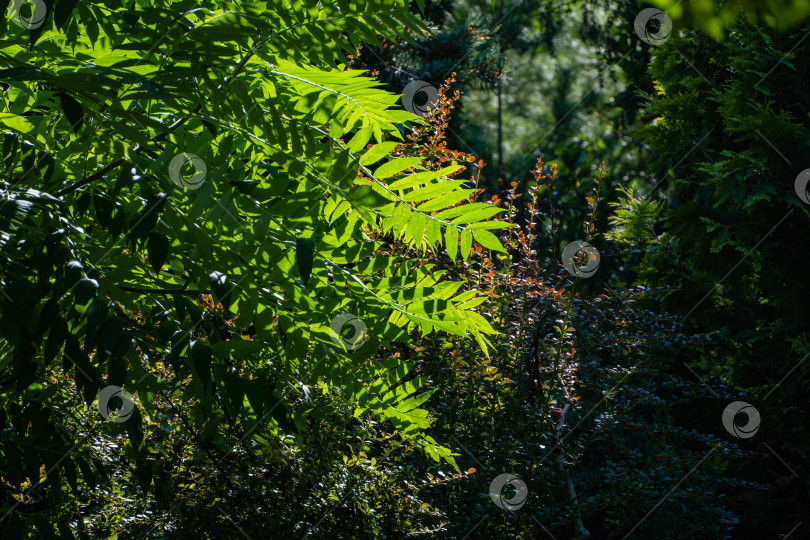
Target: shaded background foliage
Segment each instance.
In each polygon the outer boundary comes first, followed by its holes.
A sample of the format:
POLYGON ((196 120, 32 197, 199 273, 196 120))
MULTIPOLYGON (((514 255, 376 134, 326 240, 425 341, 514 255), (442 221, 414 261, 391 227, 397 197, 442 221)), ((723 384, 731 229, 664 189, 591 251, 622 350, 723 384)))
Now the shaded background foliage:
MULTIPOLYGON (((106 423, 100 433, 88 428, 91 411, 75 391, 59 389, 60 436, 66 446, 92 436, 91 455, 72 491, 25 502, 39 536, 56 524, 65 538, 81 530, 88 536, 231 537, 236 525, 253 537, 288 534, 330 538, 380 537, 529 538, 553 534, 558 538, 756 538, 807 537, 807 414, 808 294, 805 268, 808 210, 793 192, 793 179, 808 163, 808 27, 797 14, 769 27, 769 19, 701 18, 700 3, 685 3, 683 19, 671 11, 680 30, 659 48, 640 43, 631 26, 640 6, 630 2, 448 2, 426 2, 424 18, 435 34, 360 46, 351 67, 373 70, 394 94, 415 78, 444 88, 440 107, 430 116, 431 128, 396 148, 399 155, 429 155, 468 164, 481 200, 502 206, 513 228, 501 235, 508 257, 482 249, 454 265, 442 250, 411 251, 396 235, 379 235, 383 251, 406 254, 418 265, 434 264, 488 294, 481 309, 496 331, 489 357, 472 340, 441 333, 392 346, 385 355, 411 359, 433 396, 423 405, 435 421, 426 432, 455 451, 459 470, 426 458, 415 442, 399 438, 391 425, 369 416, 355 417, 352 397, 303 384, 284 392, 291 410, 307 411, 304 437, 270 437, 262 444, 237 444, 245 434, 224 415, 199 431, 185 427, 176 396, 157 396, 151 443, 165 457, 136 460, 135 467, 117 457, 138 434, 106 423), (600 249, 600 271, 590 280, 574 280, 560 268, 560 249, 572 240, 587 240, 600 249), (530 499, 522 510, 508 514, 493 505, 487 492, 491 479, 502 472, 516 473, 529 485, 530 499), (719 423, 722 409, 737 398, 756 405, 764 421, 756 438, 733 439, 719 423)), ((39 461, 23 452, 26 470, 4 473, 7 507, 18 501, 16 486, 39 476, 39 461)), ((207 314, 206 334, 217 334, 232 324, 214 303, 189 301, 187 309, 207 314)), ((6 403, 7 413, 44 430, 43 409, 6 403)), ((46 209, 59 203, 46 195, 30 193, 19 198, 46 209)), ((46 212, 37 224, 45 232, 60 227, 46 212)), ((3 325, 8 345, 27 346, 17 338, 3 325)), ((27 387, 31 374, 10 374, 27 387)), ((16 139, 6 136, 9 156, 16 139)))

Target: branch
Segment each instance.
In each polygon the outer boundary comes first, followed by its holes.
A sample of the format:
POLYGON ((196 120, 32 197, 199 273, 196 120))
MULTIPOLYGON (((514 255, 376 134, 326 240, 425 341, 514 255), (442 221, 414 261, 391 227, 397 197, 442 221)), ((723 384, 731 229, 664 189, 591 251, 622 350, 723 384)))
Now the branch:
POLYGON ((182 288, 178 289, 160 288, 154 289, 134 287, 119 285, 117 287, 122 290, 128 292, 132 292, 148 294, 165 294, 169 295, 173 294, 188 295, 193 296, 205 294, 210 294, 210 291, 206 290, 194 290, 182 288))

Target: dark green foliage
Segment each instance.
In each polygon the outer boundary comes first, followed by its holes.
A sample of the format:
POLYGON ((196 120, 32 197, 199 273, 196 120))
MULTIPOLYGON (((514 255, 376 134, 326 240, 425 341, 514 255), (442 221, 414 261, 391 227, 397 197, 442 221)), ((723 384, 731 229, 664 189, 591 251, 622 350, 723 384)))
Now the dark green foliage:
POLYGON ((691 32, 672 39, 657 51, 650 71, 658 89, 649 99, 641 135, 657 152, 651 171, 663 182, 652 196, 665 195, 673 203, 659 221, 659 236, 651 240, 638 270, 640 283, 679 285, 678 290, 661 298, 663 308, 682 315, 692 329, 712 342, 693 351, 692 358, 700 359, 695 368, 710 388, 686 405, 688 424, 697 429, 733 398, 753 403, 762 416, 762 427, 754 439, 739 444, 754 454, 745 460, 729 462, 729 474, 737 478, 739 486, 723 489, 728 504, 739 520, 738 538, 759 538, 790 531, 808 511, 804 482, 810 437, 806 429, 807 406, 806 383, 809 365, 802 361, 810 351, 807 332, 810 283, 804 270, 810 259, 805 245, 810 207, 799 199, 793 187, 797 175, 808 166, 807 150, 810 145, 808 78, 810 47, 804 39, 808 26, 780 35, 760 27, 740 23, 729 30, 728 39, 719 43, 691 32), (748 488, 743 482, 769 486, 765 491, 748 488), (721 390, 724 386, 734 390, 731 396, 721 390))
MULTIPOLYGON (((487 216, 461 222, 448 215, 449 207, 475 196, 475 191, 447 177, 463 167, 433 168, 419 157, 402 159, 391 154, 403 126, 412 126, 419 118, 392 107, 397 99, 360 71, 347 70, 344 63, 363 37, 403 38, 424 28, 402 1, 342 2, 170 4, 44 3, 45 15, 33 29, 17 24, 5 28, 2 49, 3 131, 0 218, 0 396, 0 471, 14 471, 5 479, 0 533, 49 535, 43 523, 67 521, 75 532, 89 526, 95 534, 111 535, 100 516, 85 523, 78 513, 90 490, 102 488, 122 494, 137 484, 145 501, 154 495, 156 475, 184 465, 171 459, 200 452, 215 463, 213 444, 229 432, 231 447, 242 442, 264 453, 280 440, 293 447, 304 444, 311 414, 330 415, 337 404, 365 423, 372 415, 391 424, 401 444, 415 445, 431 459, 454 465, 453 452, 426 434, 432 420, 421 406, 430 394, 419 390, 426 382, 412 375, 413 362, 390 355, 393 346, 439 330, 473 335, 484 349, 490 326, 452 295, 460 287, 429 266, 379 265, 376 251, 384 234, 403 240, 404 253, 440 249, 447 229, 460 235, 487 216), (346 349, 332 323, 349 311, 363 324, 361 350, 346 349), (334 402, 313 404, 308 388, 340 395, 334 402), (122 449, 114 462, 101 448, 114 437, 122 449), (184 434, 161 446, 169 422, 184 434), (103 460, 114 481, 103 479, 90 460, 103 460), (297 400, 300 381, 306 381, 306 399, 297 400), (393 192, 383 181, 400 184, 393 192)), ((171 515, 171 505, 158 505, 152 511, 171 515)), ((221 471, 225 486, 234 483, 221 471)))
POLYGON ((806 529, 808 323, 805 237, 810 207, 795 194, 794 179, 808 167, 810 26, 779 34, 802 18, 804 6, 755 1, 748 22, 726 20, 723 42, 705 37, 742 4, 724 1, 720 18, 695 19, 700 3, 685 3, 685 12, 704 33, 685 28, 658 47, 641 42, 632 29, 639 6, 625 0, 479 2, 474 0, 174 3, 43 1, 45 17, 35 29, 0 18, 0 132, 0 538, 571 538, 801 538, 806 529), (762 415, 762 426, 752 438, 736 438, 723 428, 722 411, 735 399, 753 403, 762 415), (438 92, 434 108, 422 119, 401 109, 399 92, 413 79, 424 79, 438 92), (490 497, 491 482, 501 474, 516 475, 528 494, 524 507, 509 512, 490 497), (574 240, 591 245, 564 262, 574 240))

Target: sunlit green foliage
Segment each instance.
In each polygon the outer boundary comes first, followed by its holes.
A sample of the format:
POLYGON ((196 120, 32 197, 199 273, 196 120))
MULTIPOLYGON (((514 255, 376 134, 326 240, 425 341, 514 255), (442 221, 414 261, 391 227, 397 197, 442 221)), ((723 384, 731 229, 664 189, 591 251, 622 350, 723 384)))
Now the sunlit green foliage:
POLYGON ((744 20, 754 24, 758 19, 779 32, 784 32, 803 22, 810 14, 810 0, 676 0, 651 0, 650 3, 658 6, 667 12, 670 17, 682 25, 698 28, 715 39, 722 40, 726 34, 726 30, 734 26, 737 21, 744 20))
MULTIPOLYGON (((154 486, 154 467, 170 467, 171 456, 151 445, 162 431, 161 410, 167 402, 201 451, 214 442, 220 429, 232 424, 253 446, 289 436, 292 445, 301 445, 311 419, 328 414, 328 405, 286 399, 300 391, 339 394, 357 419, 373 414, 436 460, 454 461, 450 451, 424 433, 432 421, 420 406, 431 394, 419 392, 425 381, 410 375, 415 362, 393 353, 395 344, 437 331, 472 336, 483 350, 492 327, 475 310, 475 290, 456 294, 463 282, 446 278, 444 270, 414 263, 401 253, 379 253, 385 237, 401 238, 406 250, 437 250, 446 244, 466 260, 475 244, 503 251, 494 234, 475 224, 499 213, 493 206, 470 201, 475 192, 459 175, 462 166, 436 168, 419 157, 389 157, 405 127, 419 119, 395 105, 399 98, 360 71, 347 71, 342 61, 364 40, 404 38, 424 30, 405 2, 175 3, 168 5, 63 2, 49 6, 44 23, 31 29, 8 24, 1 49, 3 90, 2 277, 2 458, 12 496, 4 526, 23 531, 44 518, 26 497, 57 497, 66 478, 93 486, 104 468, 90 459, 92 442, 75 439, 60 412, 75 391, 89 407, 106 385, 121 386, 136 396, 137 407, 126 423, 105 422, 99 415, 84 417, 106 435, 129 433, 121 458, 136 467, 142 487, 154 486), (333 322, 349 312, 365 325, 357 349, 333 322)), ((71 512, 46 519, 64 524, 71 512)))
POLYGON ((662 2, 678 27, 668 41, 653 47, 636 36, 632 20, 643 6, 624 0, 419 1, 181 2, 42 0, 0 18, 0 536, 4 538, 266 538, 497 538, 764 538, 788 534, 807 509, 802 481, 806 473, 807 283, 802 273, 808 206, 796 197, 793 180, 806 167, 808 27, 793 26, 807 14, 806 2, 662 2), (764 421, 757 438, 742 441, 725 435, 718 413, 740 395, 758 405, 764 421), (500 473, 517 474, 528 486, 528 504, 516 513, 494 506, 487 490, 500 473), (402 110, 399 90, 413 78, 428 79, 439 91, 438 105, 423 119, 402 110), (597 273, 586 279, 567 273, 559 254, 571 240, 590 241, 602 257, 597 273), (119 386, 134 395, 131 417, 104 419, 127 400, 103 397, 119 386))

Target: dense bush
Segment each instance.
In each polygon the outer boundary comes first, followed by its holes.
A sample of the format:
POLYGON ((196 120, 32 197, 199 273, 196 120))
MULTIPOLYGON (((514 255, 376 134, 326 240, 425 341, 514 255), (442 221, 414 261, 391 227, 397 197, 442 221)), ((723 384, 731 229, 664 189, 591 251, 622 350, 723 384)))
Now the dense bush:
MULTIPOLYGON (((755 490, 744 484, 723 492, 740 518, 739 537, 754 538, 790 532, 807 512, 806 459, 810 439, 803 426, 808 415, 806 380, 809 366, 802 361, 808 353, 808 283, 805 272, 808 206, 798 198, 794 185, 798 174, 806 168, 810 126, 807 113, 808 50, 806 25, 784 34, 742 23, 732 27, 726 40, 719 43, 690 31, 672 39, 655 55, 651 68, 657 91, 650 95, 640 136, 657 151, 652 171, 661 184, 649 197, 663 196, 672 203, 666 212, 656 218, 659 234, 650 239, 638 271, 640 284, 680 284, 678 292, 661 297, 663 308, 682 315, 687 325, 712 342, 692 351, 695 368, 707 384, 703 398, 694 400, 683 413, 693 427, 703 432, 729 400, 722 387, 729 386, 736 398, 755 404, 763 418, 758 438, 744 442, 753 455, 731 466, 735 477, 768 488, 755 490), (796 504, 784 505, 787 498, 796 504)), ((653 186, 639 189, 640 195, 649 194, 653 186)))

